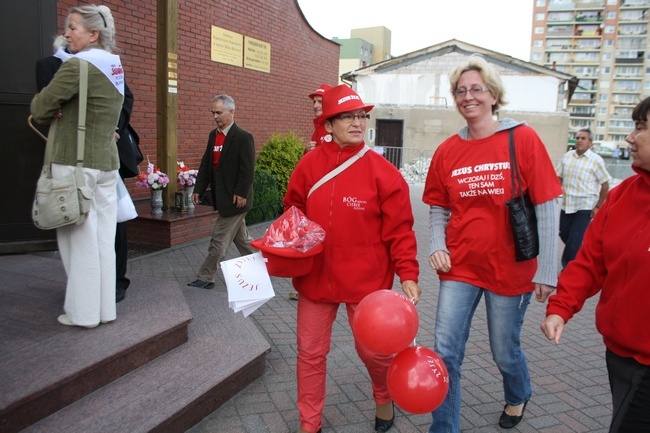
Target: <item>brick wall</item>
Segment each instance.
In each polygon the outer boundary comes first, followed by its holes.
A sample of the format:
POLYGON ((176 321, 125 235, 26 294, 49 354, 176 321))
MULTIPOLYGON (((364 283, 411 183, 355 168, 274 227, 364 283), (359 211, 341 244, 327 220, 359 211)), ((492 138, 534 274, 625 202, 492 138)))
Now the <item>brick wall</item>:
MULTIPOLYGON (((178 0, 178 158, 193 168, 197 168, 210 130, 216 126, 209 112, 210 100, 215 94, 224 93, 232 96, 236 103, 236 123, 254 135, 258 150, 273 133, 296 132, 307 141, 313 130, 311 105, 307 96, 322 83, 337 84, 339 46, 316 33, 306 21, 295 0, 262 0, 232 1, 178 0), (210 41, 212 25, 267 42, 271 45, 271 74, 264 73, 210 61, 210 41)), ((101 3, 111 8, 116 24, 118 45, 128 84, 135 96, 132 124, 139 134, 142 153, 156 164, 156 0, 131 2, 108 0, 101 3)), ((87 3, 81 1, 59 0, 57 4, 61 30, 69 7, 87 3)), ((134 188, 132 179, 126 182, 134 199, 150 197, 148 191, 134 188)))

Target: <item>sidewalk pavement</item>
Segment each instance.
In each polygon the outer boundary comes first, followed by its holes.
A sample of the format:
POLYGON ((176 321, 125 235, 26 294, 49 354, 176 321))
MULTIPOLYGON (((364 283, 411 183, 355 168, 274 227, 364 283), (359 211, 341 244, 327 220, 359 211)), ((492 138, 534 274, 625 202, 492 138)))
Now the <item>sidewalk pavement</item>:
MULTIPOLYGON (((594 324, 595 299, 589 300, 582 311, 566 326, 561 345, 556 346, 545 338, 539 329, 546 307, 533 299, 528 309, 522 333, 522 345, 527 357, 533 386, 533 395, 522 422, 509 431, 551 433, 578 432, 607 433, 611 415, 611 400, 604 357, 605 348, 594 324)), ((299 426, 296 403, 296 381, 295 374, 296 354, 295 331, 297 302, 289 299, 289 292, 293 290, 289 279, 271 277, 276 296, 250 316, 272 347, 267 357, 265 374, 187 432, 194 433, 273 433, 296 432, 299 426)), ((340 308, 333 330, 332 346, 328 359, 327 401, 324 409, 323 432, 354 433, 373 431, 374 409, 369 378, 355 351, 344 308, 340 308)), ((467 433, 504 432, 497 424, 504 402, 500 375, 492 359, 489 347, 484 303, 481 302, 475 315, 465 357, 462 382, 463 394, 461 429, 467 433)), ((417 306, 420 322, 416 344, 433 348, 434 319, 439 285, 437 276, 428 264, 428 207, 421 202, 423 185, 411 185, 411 193, 419 250, 418 254, 421 270, 420 279, 423 295, 417 306)), ((129 273, 175 280, 184 285, 192 281, 207 252, 208 238, 132 259, 129 263, 129 273)), ((396 418, 392 433, 427 432, 431 421, 431 415, 413 415, 396 408, 396 418)), ((249 227, 252 238, 260 238, 269 225, 265 223, 249 227)), ((215 290, 225 290, 222 276, 219 272, 215 290)), ((236 257, 237 251, 232 247, 227 258, 236 257)), ((401 292, 401 287, 397 281, 393 288, 401 292)))

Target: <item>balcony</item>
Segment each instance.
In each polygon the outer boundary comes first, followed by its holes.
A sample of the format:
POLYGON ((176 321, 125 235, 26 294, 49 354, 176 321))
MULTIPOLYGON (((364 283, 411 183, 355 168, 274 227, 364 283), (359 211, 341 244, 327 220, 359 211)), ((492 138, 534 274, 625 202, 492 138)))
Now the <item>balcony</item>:
POLYGON ((650 7, 650 0, 623 0, 622 2, 621 9, 636 8, 645 8, 650 7))
MULTIPOLYGON (((588 118, 593 119, 594 115, 593 113, 570 113, 570 117, 573 118, 588 118)), ((573 104, 573 101, 572 102, 573 104)))
POLYGON ((623 53, 617 53, 615 60, 615 64, 619 65, 626 64, 634 64, 643 65, 645 56, 645 51, 637 51, 635 56, 627 55, 623 53))
POLYGON ((569 103, 569 105, 593 105, 595 104, 595 100, 593 99, 575 99, 573 97, 569 103))

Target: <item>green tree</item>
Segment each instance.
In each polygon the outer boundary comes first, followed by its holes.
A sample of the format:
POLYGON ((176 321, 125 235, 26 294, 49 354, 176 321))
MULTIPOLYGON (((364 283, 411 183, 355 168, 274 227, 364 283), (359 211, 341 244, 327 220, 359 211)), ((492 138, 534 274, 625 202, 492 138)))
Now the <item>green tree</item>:
POLYGON ((273 175, 262 169, 256 169, 254 177, 253 186, 254 195, 253 202, 253 206, 246 216, 246 221, 247 225, 251 225, 276 219, 280 215, 282 210, 281 197, 278 190, 278 184, 276 179, 273 175))
POLYGON ((256 170, 263 170, 273 175, 277 181, 280 200, 284 197, 290 177, 294 169, 304 152, 303 141, 295 132, 290 132, 285 134, 273 134, 260 150, 256 164, 256 170))

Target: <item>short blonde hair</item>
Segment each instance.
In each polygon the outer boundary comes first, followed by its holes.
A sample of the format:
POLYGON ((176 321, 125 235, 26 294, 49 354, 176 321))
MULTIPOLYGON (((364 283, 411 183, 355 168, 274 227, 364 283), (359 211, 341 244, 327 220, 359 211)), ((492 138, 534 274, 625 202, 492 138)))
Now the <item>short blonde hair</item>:
POLYGON ((502 106, 507 104, 505 97, 505 90, 499 75, 489 63, 481 56, 475 54, 470 57, 467 63, 456 68, 452 71, 449 77, 451 94, 454 95, 457 89, 458 83, 462 74, 469 71, 476 71, 480 74, 488 89, 497 98, 496 102, 492 107, 493 115, 502 106))

